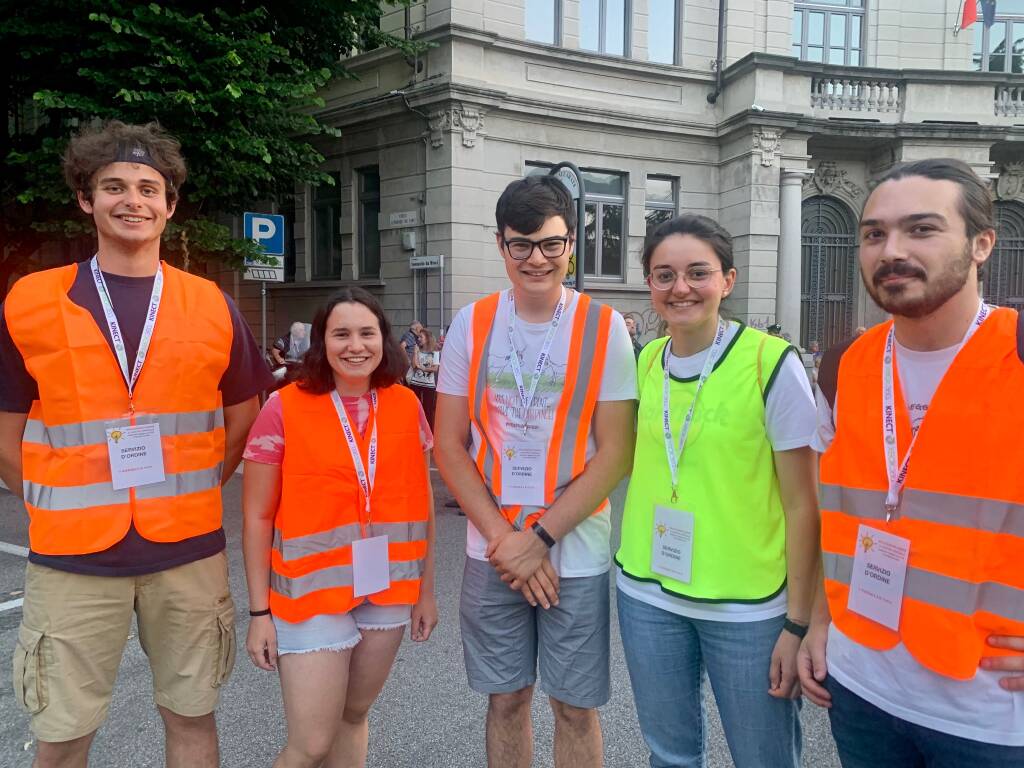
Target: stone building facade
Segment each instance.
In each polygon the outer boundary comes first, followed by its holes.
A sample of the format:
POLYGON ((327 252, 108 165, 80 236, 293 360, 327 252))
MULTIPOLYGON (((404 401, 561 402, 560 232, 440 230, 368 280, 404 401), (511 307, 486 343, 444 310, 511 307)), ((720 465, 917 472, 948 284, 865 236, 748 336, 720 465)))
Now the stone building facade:
MULTIPOLYGON (((425 0, 404 10, 382 6, 382 28, 431 43, 419 58, 380 50, 354 56, 349 63, 358 79, 338 81, 327 91, 321 117, 343 134, 320 145, 337 186, 297 190, 293 205, 284 206, 290 221, 288 283, 270 286, 271 332, 283 332, 292 319, 309 320, 317 304, 339 285, 362 285, 379 296, 397 326, 418 318, 435 329, 447 325, 458 308, 505 284, 503 263, 494 245, 494 206, 501 189, 514 179, 568 160, 583 168, 586 186, 585 290, 637 319, 646 337, 657 331, 639 261, 647 226, 684 210, 716 217, 734 236, 739 280, 727 307, 734 317, 761 328, 778 321, 794 341, 830 344, 882 318, 865 294, 857 271, 855 223, 872 180, 895 162, 932 156, 962 158, 991 183, 999 212, 1000 245, 985 278, 985 293, 994 301, 1024 307, 1024 74, 1024 0, 1000 0, 995 25, 954 32, 961 8, 956 0, 727 0, 720 16, 719 0, 425 0), (443 268, 410 269, 410 257, 443 256, 443 268)), ((233 288, 258 329, 258 286, 234 280, 233 288)))

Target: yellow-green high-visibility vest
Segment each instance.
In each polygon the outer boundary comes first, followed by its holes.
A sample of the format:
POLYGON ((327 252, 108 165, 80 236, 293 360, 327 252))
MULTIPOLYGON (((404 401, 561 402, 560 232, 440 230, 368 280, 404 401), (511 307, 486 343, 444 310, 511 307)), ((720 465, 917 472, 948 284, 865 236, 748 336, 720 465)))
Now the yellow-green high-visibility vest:
MULTIPOLYGON (((691 600, 713 602, 762 602, 777 596, 786 584, 785 519, 773 459, 773 452, 765 429, 765 403, 786 354, 794 348, 785 341, 741 325, 701 390, 679 469, 677 503, 672 503, 671 475, 666 455, 663 427, 663 360, 668 338, 647 344, 638 361, 638 428, 633 469, 625 504, 620 547, 614 559, 628 578, 658 583, 666 593, 691 600), (651 560, 655 505, 685 510, 694 516, 691 580, 687 584, 651 571, 651 560)), ((670 394, 673 434, 675 441, 697 388, 697 377, 683 380, 671 377, 670 394)))

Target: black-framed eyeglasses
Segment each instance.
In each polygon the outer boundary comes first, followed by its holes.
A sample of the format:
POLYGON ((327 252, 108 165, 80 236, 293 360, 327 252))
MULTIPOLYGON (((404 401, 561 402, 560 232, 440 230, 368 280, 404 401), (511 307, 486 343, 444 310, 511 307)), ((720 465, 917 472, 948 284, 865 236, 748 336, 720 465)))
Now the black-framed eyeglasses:
POLYGON ((673 288, 681 274, 685 282, 692 288, 703 288, 711 281, 712 275, 723 270, 700 266, 689 268, 680 274, 670 267, 657 267, 653 269, 647 279, 649 285, 656 290, 666 291, 673 288))
POLYGON ((548 259, 555 259, 561 257, 566 251, 573 238, 567 235, 546 238, 539 240, 532 240, 528 238, 502 238, 504 246, 510 257, 518 261, 528 260, 535 249, 539 249, 542 255, 548 259))

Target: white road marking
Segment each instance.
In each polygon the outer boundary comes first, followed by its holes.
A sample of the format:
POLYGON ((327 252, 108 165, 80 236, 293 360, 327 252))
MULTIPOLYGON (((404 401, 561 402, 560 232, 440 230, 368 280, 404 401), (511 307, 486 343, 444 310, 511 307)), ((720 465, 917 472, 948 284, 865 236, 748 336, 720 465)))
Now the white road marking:
POLYGON ((11 544, 6 542, 0 541, 0 552, 3 552, 24 557, 28 557, 29 553, 29 549, 18 545, 11 544))
POLYGON ((17 608, 22 607, 25 598, 19 598, 17 599, 8 601, 0 604, 0 613, 17 608))

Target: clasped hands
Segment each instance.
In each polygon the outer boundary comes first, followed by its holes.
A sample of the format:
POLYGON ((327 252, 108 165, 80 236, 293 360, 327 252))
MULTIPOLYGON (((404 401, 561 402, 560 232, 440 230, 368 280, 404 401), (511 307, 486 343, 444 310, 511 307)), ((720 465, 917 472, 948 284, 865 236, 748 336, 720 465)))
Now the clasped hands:
POLYGON ((534 532, 509 529, 491 538, 485 553, 487 559, 511 589, 520 591, 532 606, 540 605, 546 609, 558 604, 559 576, 551 564, 547 546, 534 532))

